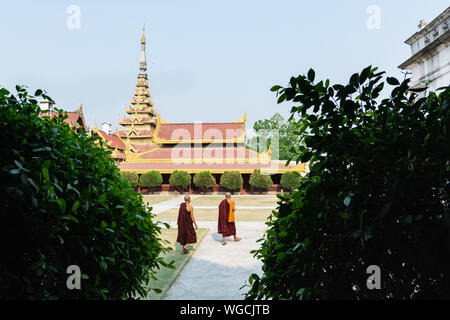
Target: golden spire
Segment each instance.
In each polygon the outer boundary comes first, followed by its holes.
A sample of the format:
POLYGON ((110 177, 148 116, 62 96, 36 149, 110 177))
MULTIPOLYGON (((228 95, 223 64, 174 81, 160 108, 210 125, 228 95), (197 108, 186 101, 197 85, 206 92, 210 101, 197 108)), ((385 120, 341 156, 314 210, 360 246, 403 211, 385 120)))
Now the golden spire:
POLYGON ((143 30, 143 34, 141 40, 141 44, 145 44, 146 43, 145 32, 145 25, 144 23, 143 30))

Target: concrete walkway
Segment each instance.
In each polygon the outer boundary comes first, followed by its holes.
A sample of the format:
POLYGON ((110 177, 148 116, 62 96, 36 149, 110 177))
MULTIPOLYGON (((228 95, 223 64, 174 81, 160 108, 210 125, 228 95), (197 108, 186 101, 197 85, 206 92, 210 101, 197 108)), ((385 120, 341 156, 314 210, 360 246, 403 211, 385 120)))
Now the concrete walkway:
MULTIPOLYGON (((158 214, 170 209, 179 208, 180 203, 184 202, 184 195, 180 195, 175 198, 158 203, 151 206, 153 207, 152 211, 154 214, 158 214)), ((272 210, 276 209, 276 206, 236 206, 236 210, 257 209, 268 209, 272 210)), ((218 205, 216 206, 199 206, 193 205, 194 209, 218 209, 218 205)), ((192 201, 193 199, 200 197, 205 195, 190 195, 192 201)))
POLYGON ((172 285, 164 299, 174 300, 191 299, 195 300, 214 299, 241 300, 248 288, 240 289, 248 279, 253 272, 261 276, 262 270, 262 262, 252 257, 249 251, 259 248, 260 244, 255 242, 262 237, 266 229, 265 222, 260 222, 236 222, 237 235, 243 239, 235 244, 232 240, 232 237, 228 238, 228 244, 224 246, 221 243, 221 236, 217 232, 217 222, 198 222, 199 228, 210 228, 209 232, 196 250, 192 253, 192 257, 177 279, 172 285))
MULTIPOLYGON (((235 300, 242 300, 248 288, 240 289, 246 282, 252 273, 262 275, 262 262, 253 257, 250 251, 261 247, 256 241, 264 235, 267 226, 264 221, 252 222, 236 222, 237 236, 243 239, 236 243, 232 241, 232 237, 228 237, 228 244, 223 247, 221 235, 217 233, 217 222, 203 221, 197 221, 198 228, 208 228, 209 232, 197 248, 192 254, 191 258, 169 290, 164 299, 173 300, 183 300, 187 299, 198 300, 214 299, 235 300)), ((151 212, 158 214, 170 209, 177 208, 184 200, 182 195, 173 199, 154 204, 151 212)), ((276 207, 241 206, 236 209, 261 209, 272 210, 276 207)), ((217 206, 194 206, 195 209, 205 209, 218 210, 217 206)), ((191 195, 192 200, 203 195, 191 195)), ((177 227, 175 222, 169 222, 173 228, 177 227)))
MULTIPOLYGON (((175 198, 151 205, 152 209, 152 213, 157 214, 173 208, 179 208, 180 203, 184 202, 184 195, 181 195, 175 198)), ((192 200, 200 196, 198 195, 190 195, 191 199, 192 200)))

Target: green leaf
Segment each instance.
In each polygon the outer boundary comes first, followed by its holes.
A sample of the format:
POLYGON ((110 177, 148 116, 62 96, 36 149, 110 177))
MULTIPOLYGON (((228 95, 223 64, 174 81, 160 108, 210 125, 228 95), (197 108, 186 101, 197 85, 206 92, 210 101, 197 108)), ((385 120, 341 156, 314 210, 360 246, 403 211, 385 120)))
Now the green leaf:
POLYGON ((44 177, 44 180, 45 182, 50 180, 49 173, 47 168, 43 167, 42 169, 42 173, 44 177))
POLYGON ((60 198, 56 199, 55 201, 58 205, 61 212, 62 213, 64 214, 66 210, 66 201, 64 199, 60 198))
POLYGON ((270 90, 270 91, 275 92, 281 89, 282 89, 282 87, 278 85, 273 86, 270 90))
POLYGON ((387 79, 386 79, 388 84, 392 85, 396 86, 394 85, 399 85, 400 83, 396 78, 392 77, 387 77, 387 79))
POLYGON ((339 216, 344 219, 348 219, 349 218, 349 214, 345 211, 341 211, 340 213, 339 211, 339 216))
POLYGON ((80 204, 80 203, 81 202, 77 201, 73 204, 72 209, 71 211, 74 212, 77 210, 80 204))
POLYGON ((312 82, 314 81, 315 77, 315 72, 312 68, 310 69, 309 70, 307 74, 308 79, 312 82))

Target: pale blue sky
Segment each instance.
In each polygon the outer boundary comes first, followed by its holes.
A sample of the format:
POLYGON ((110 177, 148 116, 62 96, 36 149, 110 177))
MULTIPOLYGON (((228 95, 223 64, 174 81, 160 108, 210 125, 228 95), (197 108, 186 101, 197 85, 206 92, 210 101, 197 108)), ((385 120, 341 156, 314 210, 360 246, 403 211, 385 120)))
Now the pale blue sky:
POLYGON ((116 128, 118 116, 122 117, 134 90, 137 75, 142 25, 146 24, 148 69, 153 102, 163 118, 172 122, 188 122, 201 120, 205 122, 232 121, 238 119, 247 111, 249 128, 255 120, 268 117, 277 111, 288 116, 290 104, 277 105, 275 95, 268 90, 273 84, 286 84, 291 76, 306 73, 311 66, 315 69, 318 78, 330 78, 332 83, 346 81, 350 75, 370 64, 375 65, 395 76, 403 76, 396 67, 411 55, 405 40, 414 33, 421 18, 431 21, 448 6, 448 0, 403 0, 279 1, 211 0, 95 1, 91 0, 53 1, 32 1, 17 0, 0 3, 0 85, 12 89, 17 84, 28 85, 31 91, 42 87, 61 106, 70 111, 82 104, 89 127, 107 120, 116 128), (81 10, 81 30, 71 30, 66 27, 68 5, 78 5, 81 10), (369 16, 366 12, 369 5, 378 5, 381 10, 381 28, 377 30, 367 29, 366 22, 369 16))

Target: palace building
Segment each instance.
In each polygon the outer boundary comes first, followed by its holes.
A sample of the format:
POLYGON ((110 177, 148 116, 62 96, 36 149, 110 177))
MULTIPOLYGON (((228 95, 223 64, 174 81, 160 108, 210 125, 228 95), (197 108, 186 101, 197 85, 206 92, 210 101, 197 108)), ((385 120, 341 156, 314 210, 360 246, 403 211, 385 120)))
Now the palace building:
MULTIPOLYGON (((69 112, 70 111, 66 111, 68 117, 63 121, 68 124, 73 131, 81 130, 84 132, 88 132, 89 129, 86 124, 83 113, 83 109, 81 105, 77 110, 69 112)), ((47 116, 52 118, 58 116, 59 112, 55 110, 54 105, 55 103, 52 101, 44 100, 39 101, 39 105, 41 109, 40 117, 47 116)))
POLYGON ((448 86, 450 82, 450 6, 429 23, 421 20, 418 26, 420 28, 404 42, 411 47, 411 56, 398 67, 403 70, 408 70, 412 73, 411 82, 411 88, 419 88, 427 86, 431 92, 441 87, 448 86))
MULTIPOLYGON (((259 153, 246 148, 246 113, 234 122, 200 123, 172 123, 165 120, 157 113, 150 93, 146 59, 146 40, 144 34, 141 39, 140 70, 137 77, 136 89, 126 112, 128 116, 124 119, 119 119, 119 123, 124 129, 113 132, 104 125, 101 131, 96 125, 92 132, 103 139, 107 148, 112 151, 112 156, 121 170, 128 171, 134 171, 140 174, 153 170, 159 171, 163 177, 162 192, 171 190, 169 183, 170 174, 176 170, 184 170, 189 172, 192 176, 199 171, 211 171, 218 185, 222 172, 236 170, 242 174, 244 183, 240 193, 245 193, 249 188, 249 178, 254 169, 259 169, 263 172, 270 174, 274 183, 271 191, 279 191, 281 174, 287 171, 297 171, 305 174, 305 164, 292 165, 286 166, 284 161, 271 160, 271 151, 259 153)), ((217 184, 215 191, 220 189, 217 184)), ((192 186, 189 191, 195 191, 192 186)))

